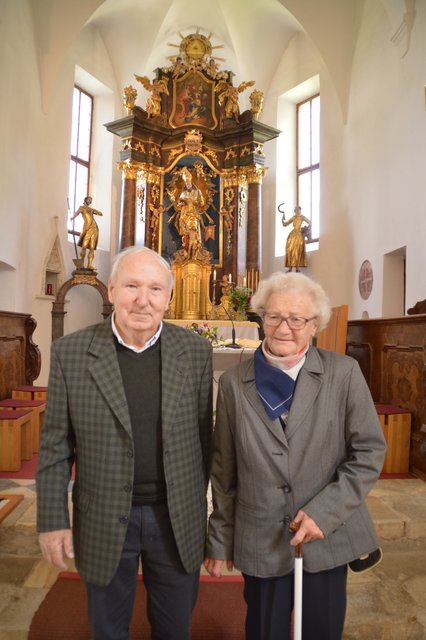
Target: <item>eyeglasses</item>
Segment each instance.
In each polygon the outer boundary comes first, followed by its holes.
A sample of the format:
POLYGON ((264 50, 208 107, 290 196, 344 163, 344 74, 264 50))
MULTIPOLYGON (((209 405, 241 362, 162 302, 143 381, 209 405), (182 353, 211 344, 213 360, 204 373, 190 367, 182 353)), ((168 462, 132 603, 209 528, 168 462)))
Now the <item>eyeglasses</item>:
POLYGON ((264 324, 275 327, 279 327, 284 320, 291 330, 300 330, 304 329, 307 323, 312 320, 316 318, 316 315, 310 318, 306 318, 293 316, 286 317, 278 315, 267 313, 263 313, 262 317, 264 324))

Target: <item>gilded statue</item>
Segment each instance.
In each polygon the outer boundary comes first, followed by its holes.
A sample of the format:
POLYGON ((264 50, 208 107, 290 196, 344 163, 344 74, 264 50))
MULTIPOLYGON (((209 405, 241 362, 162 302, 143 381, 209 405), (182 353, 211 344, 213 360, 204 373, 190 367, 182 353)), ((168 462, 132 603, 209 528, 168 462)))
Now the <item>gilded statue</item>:
POLYGON ((239 115, 239 102, 238 104, 239 94, 249 87, 254 85, 256 81, 242 82, 237 88, 224 80, 220 80, 215 87, 215 92, 219 94, 219 105, 221 106, 225 103, 225 116, 230 119, 233 118, 238 121, 239 115))
POLYGON ((185 166, 180 173, 184 184, 183 188, 176 200, 171 190, 167 191, 173 199, 175 212, 169 220, 169 223, 173 221, 182 241, 182 247, 190 258, 197 258, 203 248, 202 229, 205 227, 203 219, 205 215, 211 225, 215 223, 206 211, 206 200, 202 192, 197 186, 193 184, 193 177, 190 170, 185 166))
POLYGON ((260 116, 263 109, 264 93, 256 88, 250 95, 249 97, 251 108, 252 113, 255 120, 258 120, 260 116))
POLYGON ((149 117, 155 117, 161 114, 161 94, 164 93, 169 96, 167 82, 166 78, 156 79, 151 83, 147 76, 141 76, 134 74, 137 81, 141 83, 146 90, 150 91, 151 94, 148 98, 146 104, 146 111, 149 117))
POLYGON ((310 233, 310 220, 301 214, 301 207, 297 206, 294 210, 294 215, 288 220, 285 219, 285 213, 283 213, 282 220, 283 227, 293 224, 293 228, 290 232, 287 238, 285 252, 285 266, 289 272, 294 268, 298 272, 300 267, 307 267, 306 244, 306 238, 310 233))
POLYGON ((82 215, 83 219, 83 228, 79 237, 78 244, 81 248, 80 259, 81 259, 83 268, 86 255, 88 251, 87 269, 94 270, 93 266, 94 252, 97 246, 99 234, 99 230, 94 217, 96 215, 102 216, 103 214, 99 211, 91 207, 92 199, 90 196, 84 197, 84 204, 77 210, 72 218, 73 221, 78 215, 82 215))
POLYGON ((126 109, 127 115, 130 115, 135 106, 135 103, 137 95, 137 90, 130 85, 123 88, 123 105, 126 109))

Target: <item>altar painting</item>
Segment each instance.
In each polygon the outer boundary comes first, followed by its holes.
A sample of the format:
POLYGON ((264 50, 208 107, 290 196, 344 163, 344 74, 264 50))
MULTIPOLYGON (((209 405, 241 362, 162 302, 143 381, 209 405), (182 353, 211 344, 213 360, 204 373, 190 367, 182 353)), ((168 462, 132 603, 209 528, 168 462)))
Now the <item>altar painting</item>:
POLYGON ((181 77, 173 81, 173 106, 170 118, 170 126, 175 127, 179 127, 185 125, 193 125, 202 126, 212 129, 217 126, 217 121, 215 113, 215 105, 213 88, 214 82, 209 80, 202 74, 196 71, 190 71, 181 77))

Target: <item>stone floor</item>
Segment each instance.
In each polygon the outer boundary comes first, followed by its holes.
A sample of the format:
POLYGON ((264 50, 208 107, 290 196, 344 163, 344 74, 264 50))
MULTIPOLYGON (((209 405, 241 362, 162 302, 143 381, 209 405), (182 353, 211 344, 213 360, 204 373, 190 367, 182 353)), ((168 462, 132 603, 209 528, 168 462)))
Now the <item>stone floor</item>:
MULTIPOLYGON (((418 479, 402 480, 380 480, 368 498, 369 507, 374 519, 384 553, 383 561, 375 568, 363 574, 349 574, 349 602, 344 636, 344 640, 426 640, 426 483, 418 479)), ((0 523, 0 640, 26 640, 32 617, 56 578, 57 572, 45 564, 40 556, 35 529, 35 512, 36 502, 34 481, 30 480, 0 480, 0 493, 23 494, 25 499, 0 523)))

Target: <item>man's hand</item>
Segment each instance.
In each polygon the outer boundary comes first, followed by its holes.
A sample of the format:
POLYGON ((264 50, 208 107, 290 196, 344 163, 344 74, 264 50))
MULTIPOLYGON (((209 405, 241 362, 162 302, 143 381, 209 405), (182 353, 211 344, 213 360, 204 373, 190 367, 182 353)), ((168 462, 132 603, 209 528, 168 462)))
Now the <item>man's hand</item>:
MULTIPOLYGON (((225 561, 223 560, 219 560, 208 558, 204 559, 204 566, 210 576, 219 578, 222 574, 222 566, 225 561)), ((233 571, 233 560, 226 560, 227 571, 233 571)))
POLYGON ((61 530, 39 533, 39 542, 43 557, 47 562, 51 563, 62 570, 67 570, 68 566, 65 559, 68 558, 74 558, 74 550, 73 546, 72 533, 70 529, 63 530, 61 530))
POLYGON ((291 546, 296 546, 302 543, 307 543, 316 540, 325 538, 323 533, 312 518, 310 518, 303 510, 299 510, 290 527, 294 524, 297 531, 290 541, 291 546))

